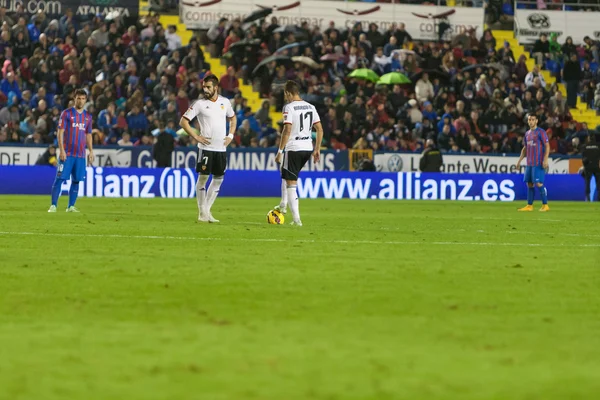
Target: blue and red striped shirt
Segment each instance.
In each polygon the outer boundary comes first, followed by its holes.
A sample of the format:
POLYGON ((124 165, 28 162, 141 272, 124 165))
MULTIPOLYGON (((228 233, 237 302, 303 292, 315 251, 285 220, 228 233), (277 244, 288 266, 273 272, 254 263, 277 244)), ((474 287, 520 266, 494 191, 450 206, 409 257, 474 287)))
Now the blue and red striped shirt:
POLYGON ((59 129, 64 129, 63 141, 65 150, 67 156, 76 157, 86 157, 86 134, 92 134, 92 115, 85 110, 80 113, 73 107, 63 111, 60 118, 59 125, 59 129))
POLYGON ((545 154, 545 144, 549 142, 549 140, 546 131, 538 127, 533 130, 528 130, 525 135, 525 139, 527 166, 542 166, 545 154))

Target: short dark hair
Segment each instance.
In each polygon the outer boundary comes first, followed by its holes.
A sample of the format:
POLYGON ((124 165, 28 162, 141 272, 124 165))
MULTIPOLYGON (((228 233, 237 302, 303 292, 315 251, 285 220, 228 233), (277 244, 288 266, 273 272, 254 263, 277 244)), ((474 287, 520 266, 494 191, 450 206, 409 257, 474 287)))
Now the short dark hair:
POLYGON ((539 119, 537 115, 538 114, 532 113, 530 112, 527 116, 527 118, 532 117, 536 117, 534 118, 539 119))
POLYGON ((284 90, 289 93, 293 95, 298 95, 299 93, 299 84, 294 81, 288 80, 285 85, 285 86, 284 90))
POLYGON ((86 98, 88 97, 87 92, 83 89, 77 89, 75 92, 74 96, 76 97, 81 96, 85 96, 86 98))
POLYGON ((205 82, 212 82, 214 86, 218 86, 219 82, 219 80, 216 75, 212 74, 211 74, 203 78, 204 83, 205 82))

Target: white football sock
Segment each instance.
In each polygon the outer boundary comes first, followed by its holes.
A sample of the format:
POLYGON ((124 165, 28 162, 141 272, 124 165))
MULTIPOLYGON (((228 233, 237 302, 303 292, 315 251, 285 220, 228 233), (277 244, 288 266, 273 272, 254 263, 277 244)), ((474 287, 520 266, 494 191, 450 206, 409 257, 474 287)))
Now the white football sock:
POLYGON ((196 188, 197 201, 199 213, 203 214, 206 203, 206 183, 208 180, 208 175, 199 175, 198 178, 196 188))
POLYGON ((281 188, 281 195, 280 208, 284 208, 287 206, 288 200, 287 185, 286 180, 282 179, 281 188))
POLYGON ((206 208, 209 213, 213 204, 217 197, 224 179, 224 176, 216 177, 213 176, 211 183, 209 186, 207 194, 206 208))
POLYGON ((299 221, 300 219, 299 208, 299 201, 296 188, 296 185, 291 185, 287 187, 286 192, 287 190, 288 204, 290 209, 292 213, 293 219, 295 221, 299 221))

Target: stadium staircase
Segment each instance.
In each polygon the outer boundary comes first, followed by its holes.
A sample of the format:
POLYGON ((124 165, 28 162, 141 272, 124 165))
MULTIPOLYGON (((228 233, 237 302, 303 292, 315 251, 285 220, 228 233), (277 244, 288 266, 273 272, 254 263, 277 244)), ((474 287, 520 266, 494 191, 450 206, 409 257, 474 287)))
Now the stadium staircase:
MULTIPOLYGON (((188 44, 193 35, 193 31, 187 29, 185 25, 181 23, 179 16, 161 15, 160 20, 161 24, 165 27, 169 25, 176 25, 178 34, 181 36, 183 46, 188 44)), ((240 91, 242 96, 248 100, 248 106, 255 112, 259 110, 264 99, 261 99, 259 93, 254 91, 251 85, 246 84, 240 81, 240 91)), ((211 65, 211 72, 219 78, 226 73, 227 66, 223 64, 222 60, 213 58, 204 46, 201 47, 204 53, 205 59, 211 65)), ((277 111, 272 104, 270 112, 270 118, 272 119, 274 127, 283 117, 282 113, 277 111)), ((142 15, 147 14, 149 8, 147 2, 140 1, 140 12, 142 15)))
MULTIPOLYGON (((499 49, 503 47, 504 40, 508 42, 512 50, 516 61, 523 55, 525 55, 528 69, 531 70, 535 63, 528 52, 518 42, 512 31, 494 30, 492 33, 496 40, 496 48, 499 49)), ((583 103, 578 96, 577 101, 577 110, 571 110, 571 114, 575 120, 581 123, 585 121, 590 129, 594 129, 600 125, 600 116, 597 116, 595 110, 589 109, 587 103, 583 103)), ((557 83, 555 77, 551 76, 550 72, 546 70, 542 70, 541 72, 547 84, 551 85, 556 83, 559 89, 566 98, 566 87, 561 83, 557 83)))

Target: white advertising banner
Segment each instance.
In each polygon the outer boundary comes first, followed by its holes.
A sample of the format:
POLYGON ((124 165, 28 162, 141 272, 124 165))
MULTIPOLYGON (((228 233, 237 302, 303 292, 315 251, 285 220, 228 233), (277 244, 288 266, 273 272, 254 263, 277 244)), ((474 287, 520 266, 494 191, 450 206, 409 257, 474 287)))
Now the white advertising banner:
MULTIPOLYGON (((30 147, 22 146, 18 147, 6 146, 0 146, 0 165, 35 165, 40 156, 48 149, 44 147, 30 147)), ((131 161, 131 150, 127 149, 94 149, 94 153, 95 157, 94 166, 99 167, 130 167, 131 161)))
MULTIPOLYGON (((518 157, 512 156, 460 155, 443 155, 443 163, 442 172, 449 173, 486 173, 490 174, 499 173, 524 173, 525 161, 522 164, 520 172, 515 167, 518 157)), ((419 171, 419 162, 421 158, 421 154, 383 153, 374 155, 377 171, 386 172, 415 172, 419 171)), ((569 174, 569 159, 551 158, 549 161, 549 173, 556 174, 569 174)))
POLYGON ((438 24, 442 18, 447 18, 451 27, 446 33, 446 39, 456 34, 474 28, 479 36, 484 30, 484 8, 449 7, 416 5, 368 3, 305 0, 297 1, 290 0, 285 4, 257 0, 209 0, 205 1, 193 0, 180 0, 180 14, 182 21, 188 29, 208 29, 222 18, 233 19, 238 18, 242 19, 252 12, 267 8, 273 8, 272 16, 277 17, 278 25, 299 25, 306 21, 311 27, 316 25, 324 29, 328 27, 330 21, 334 21, 338 28, 350 28, 360 22, 366 31, 370 23, 376 23, 380 30, 386 30, 394 23, 404 23, 408 32, 416 40, 438 40, 438 24))
POLYGON ((575 44, 582 44, 585 36, 589 36, 596 40, 600 38, 600 26, 598 22, 599 13, 595 12, 562 11, 530 10, 517 9, 515 12, 515 22, 516 36, 520 44, 531 44, 535 42, 542 33, 550 34, 555 32, 558 36, 558 43, 563 44, 568 36, 572 37, 575 44))

